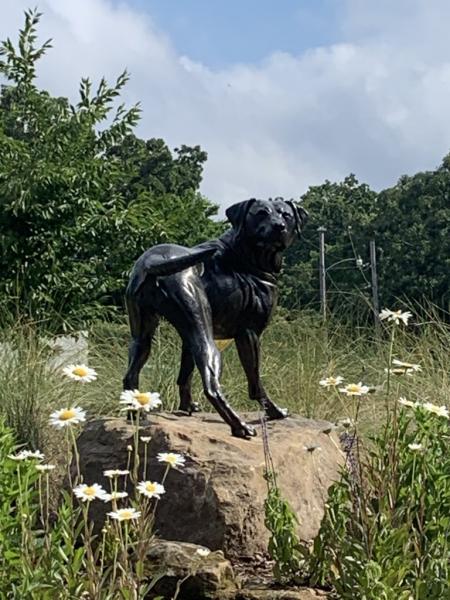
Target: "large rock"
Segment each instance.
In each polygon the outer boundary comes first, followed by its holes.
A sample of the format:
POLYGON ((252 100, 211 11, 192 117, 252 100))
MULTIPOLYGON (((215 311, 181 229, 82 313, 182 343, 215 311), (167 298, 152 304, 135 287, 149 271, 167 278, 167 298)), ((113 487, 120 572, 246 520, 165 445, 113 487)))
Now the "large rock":
MULTIPOLYGON (((152 436, 148 448, 147 479, 162 481, 164 466, 156 460, 157 453, 168 450, 186 455, 186 466, 179 470, 172 469, 165 482, 166 492, 158 506, 156 518, 156 529, 159 536, 167 540, 175 540, 203 545, 213 550, 222 550, 229 559, 250 556, 267 549, 269 534, 264 525, 264 502, 267 490, 264 475, 264 456, 260 426, 257 439, 245 440, 232 437, 228 428, 216 414, 197 414, 191 417, 163 413, 151 416, 151 422, 142 428, 140 435, 152 436)), ((312 539, 317 533, 323 514, 329 485, 337 478, 343 458, 336 435, 331 431, 328 423, 308 420, 300 417, 291 417, 281 421, 273 421, 268 424, 270 448, 279 486, 299 518, 298 534, 304 540, 312 539)), ((127 446, 134 443, 134 430, 132 425, 120 418, 105 418, 89 422, 78 439, 81 469, 86 483, 101 483, 107 487, 109 483, 102 474, 105 469, 126 468, 128 455, 127 446)), ((93 519, 101 524, 109 507, 100 502, 93 502, 91 507, 93 519)), ((258 426, 257 414, 244 415, 248 422, 258 426)), ((143 442, 140 446, 141 464, 143 460, 143 442)))
POLYGON ((233 599, 236 594, 237 588, 232 567, 229 561, 225 559, 223 553, 219 551, 213 552, 206 556, 199 555, 198 550, 205 550, 199 546, 193 544, 155 539, 151 544, 147 554, 149 575, 164 573, 154 586, 148 596, 149 599, 159 595, 165 598, 172 598, 176 592, 177 584, 180 588, 179 598, 185 600, 210 600, 221 599, 227 596, 233 599))

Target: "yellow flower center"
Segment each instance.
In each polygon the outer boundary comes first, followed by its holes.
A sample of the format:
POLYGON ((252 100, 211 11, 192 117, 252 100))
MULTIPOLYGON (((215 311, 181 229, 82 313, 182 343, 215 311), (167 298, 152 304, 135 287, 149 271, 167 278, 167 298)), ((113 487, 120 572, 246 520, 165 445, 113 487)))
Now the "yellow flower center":
POLYGON ((146 393, 139 393, 135 395, 135 397, 136 401, 142 406, 146 406, 150 401, 151 399, 150 394, 146 393))
POLYGON ((359 392, 361 388, 360 387, 359 385, 355 384, 350 384, 349 386, 348 384, 347 390, 350 392, 359 392))
POLYGON ((60 412, 58 419, 62 421, 66 421, 71 419, 75 417, 76 415, 76 413, 74 409, 66 409, 60 412))
POLYGON ((132 518, 133 517, 133 513, 131 510, 123 509, 120 513, 120 517, 123 519, 127 520, 132 518))
POLYGON ((173 454, 168 454, 166 458, 166 462, 173 466, 175 463, 176 465, 177 457, 173 454))
POLYGON ((96 494, 96 489, 92 486, 87 486, 83 491, 84 494, 89 497, 94 497, 96 494))
POLYGON ((85 377, 89 372, 87 367, 82 366, 78 366, 73 369, 73 374, 80 377, 85 377))
POLYGON ((152 493, 156 491, 156 484, 152 483, 147 483, 145 487, 146 491, 150 493, 152 493))

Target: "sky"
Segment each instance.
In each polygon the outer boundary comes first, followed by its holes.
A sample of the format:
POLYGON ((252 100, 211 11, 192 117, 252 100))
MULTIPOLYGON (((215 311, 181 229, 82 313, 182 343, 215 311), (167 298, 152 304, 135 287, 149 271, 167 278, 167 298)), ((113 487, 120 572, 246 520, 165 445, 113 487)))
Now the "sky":
POLYGON ((163 137, 172 149, 182 144, 201 146, 208 154, 201 191, 223 208, 249 197, 283 196, 297 198, 312 185, 343 179, 351 172, 376 190, 393 185, 401 175, 437 167, 450 149, 450 38, 448 31, 450 4, 448 0, 197 0, 32 0, 0 0, 0 39, 15 38, 23 20, 22 10, 36 5, 44 13, 39 30, 41 39, 52 38, 54 47, 40 63, 38 85, 76 101, 79 80, 86 75, 97 81, 104 74, 111 82, 126 67, 132 75, 123 96, 128 105, 140 101, 143 115, 136 131, 141 138, 163 137))

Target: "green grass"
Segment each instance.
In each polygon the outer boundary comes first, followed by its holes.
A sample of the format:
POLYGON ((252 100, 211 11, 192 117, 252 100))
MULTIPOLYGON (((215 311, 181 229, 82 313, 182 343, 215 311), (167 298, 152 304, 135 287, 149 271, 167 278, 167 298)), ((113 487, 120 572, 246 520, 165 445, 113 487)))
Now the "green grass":
MULTIPOLYGON (((307 312, 290 319, 279 313, 262 338, 262 375, 266 388, 273 400, 291 411, 307 417, 331 420, 353 415, 354 403, 343 395, 324 389, 317 384, 323 376, 342 375, 347 382, 362 382, 375 388, 362 404, 360 419, 366 428, 376 427, 384 413, 384 391, 386 387, 387 338, 376 339, 372 328, 353 329, 347 325, 331 321, 325 328, 317 315, 307 312)), ((41 449, 50 441, 46 424, 50 411, 76 402, 87 410, 90 417, 119 414, 119 399, 122 378, 126 368, 129 333, 125 318, 123 323, 98 322, 89 332, 89 365, 98 371, 98 381, 74 387, 57 372, 51 371, 45 366, 51 351, 34 324, 8 325, 0 331, 0 342, 7 342, 14 351, 0 356, 0 412, 5 415, 7 424, 13 427, 20 441, 41 449)), ((404 376, 392 379, 398 394, 445 405, 450 395, 450 378, 448 360, 448 349, 450 345, 450 329, 448 325, 431 318, 425 323, 399 328, 393 357, 422 365, 422 372, 410 377, 404 376)), ((160 392, 166 410, 176 410, 178 401, 176 381, 179 367, 180 340, 169 324, 163 323, 155 336, 151 359, 142 371, 141 389, 160 392)), ((247 398, 247 384, 235 348, 232 344, 223 353, 222 387, 227 397, 236 410, 244 411, 257 409, 257 404, 247 398)), ((199 374, 194 374, 194 396, 204 410, 209 410, 209 405, 203 397, 199 374)))

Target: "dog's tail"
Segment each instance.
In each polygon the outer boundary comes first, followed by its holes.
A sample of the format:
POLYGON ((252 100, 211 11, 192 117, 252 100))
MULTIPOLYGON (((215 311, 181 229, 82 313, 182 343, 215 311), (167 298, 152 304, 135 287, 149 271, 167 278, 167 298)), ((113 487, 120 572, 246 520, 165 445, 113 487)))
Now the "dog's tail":
POLYGON ((148 276, 166 276, 179 272, 203 262, 212 256, 216 251, 217 247, 207 247, 209 248, 186 249, 186 254, 174 257, 166 258, 159 254, 145 253, 136 263, 131 275, 129 284, 127 288, 127 296, 136 294, 148 276))

